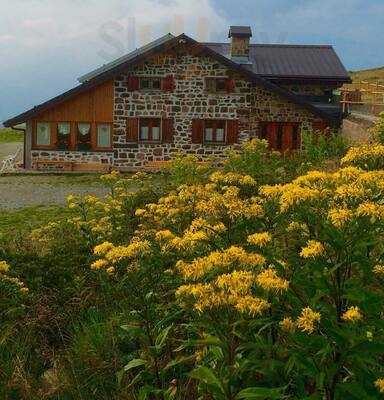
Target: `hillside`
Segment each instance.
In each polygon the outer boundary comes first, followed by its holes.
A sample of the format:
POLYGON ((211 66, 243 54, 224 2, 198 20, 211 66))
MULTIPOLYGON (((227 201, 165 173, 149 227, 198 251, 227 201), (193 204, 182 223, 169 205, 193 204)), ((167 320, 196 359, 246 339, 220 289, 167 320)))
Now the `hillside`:
POLYGON ((357 71, 350 71, 351 76, 354 82, 355 81, 366 81, 374 83, 379 82, 379 84, 384 84, 384 67, 380 67, 380 68, 369 69, 357 71))

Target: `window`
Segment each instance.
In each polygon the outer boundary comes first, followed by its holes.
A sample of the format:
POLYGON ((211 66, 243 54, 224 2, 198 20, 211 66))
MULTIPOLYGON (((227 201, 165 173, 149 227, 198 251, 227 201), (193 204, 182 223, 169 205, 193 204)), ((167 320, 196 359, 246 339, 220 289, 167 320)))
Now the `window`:
POLYGON ((205 83, 206 81, 206 90, 211 93, 223 93, 228 91, 228 79, 226 78, 206 78, 205 83))
POLYGON ((204 137, 204 141, 207 143, 223 143, 225 140, 225 132, 226 122, 222 120, 206 120, 205 123, 204 137))
POLYGON ((159 142, 161 138, 161 122, 160 118, 141 118, 140 121, 139 137, 140 141, 159 142))
POLYGON ((97 147, 100 148, 110 148, 111 146, 111 128, 110 124, 98 124, 97 127, 97 147))
POLYGON ((89 123, 78 123, 77 126, 77 150, 82 151, 90 151, 91 149, 91 124, 89 123))
POLYGON ((300 148, 301 143, 300 128, 300 124, 296 123, 284 122, 265 122, 261 124, 260 137, 267 140, 269 144, 269 149, 283 152, 287 151, 296 150, 300 148))
POLYGON ((161 88, 161 78, 155 77, 141 77, 140 80, 140 89, 145 90, 160 90, 161 88))
POLYGON ((57 145, 59 150, 67 150, 69 146, 70 137, 71 127, 69 122, 61 122, 57 124, 57 145))
POLYGON ((50 123, 42 122, 38 122, 36 125, 36 145, 39 146, 50 146, 51 144, 51 128, 50 123))

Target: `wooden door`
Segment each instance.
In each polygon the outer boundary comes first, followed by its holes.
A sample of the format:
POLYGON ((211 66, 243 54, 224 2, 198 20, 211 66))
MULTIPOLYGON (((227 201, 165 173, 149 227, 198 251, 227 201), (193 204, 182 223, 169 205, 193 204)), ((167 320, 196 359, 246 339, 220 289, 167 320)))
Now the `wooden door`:
POLYGON ((268 123, 267 128, 267 138, 269 145, 269 149, 271 150, 275 150, 277 145, 278 124, 278 123, 271 122, 273 123, 268 123))

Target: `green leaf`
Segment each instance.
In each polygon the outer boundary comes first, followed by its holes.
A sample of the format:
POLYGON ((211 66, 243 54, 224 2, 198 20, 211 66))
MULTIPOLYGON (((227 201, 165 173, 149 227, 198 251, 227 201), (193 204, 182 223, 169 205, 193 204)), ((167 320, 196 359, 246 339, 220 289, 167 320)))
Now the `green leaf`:
POLYGON ((216 376, 212 370, 207 367, 201 366, 190 372, 189 376, 200 381, 206 385, 207 385, 213 395, 215 399, 226 399, 224 387, 220 381, 216 376))
POLYGON ((244 399, 267 400, 273 400, 282 399, 283 391, 284 393, 285 388, 273 388, 255 387, 251 387, 242 390, 237 394, 236 398, 237 400, 244 399))
POLYGON ((169 325, 168 327, 162 330, 156 338, 155 343, 155 347, 159 349, 161 349, 162 348, 169 333, 173 325, 169 325))
POLYGON ((123 370, 126 372, 132 369, 146 364, 146 361, 142 359, 134 359, 129 362, 129 363, 124 366, 123 370))

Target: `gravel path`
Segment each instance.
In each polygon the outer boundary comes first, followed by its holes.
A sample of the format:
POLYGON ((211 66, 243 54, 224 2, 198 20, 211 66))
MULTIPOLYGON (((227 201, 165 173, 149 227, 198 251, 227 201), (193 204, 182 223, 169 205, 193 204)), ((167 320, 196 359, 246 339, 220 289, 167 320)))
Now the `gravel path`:
POLYGON ((103 196, 107 193, 107 189, 100 185, 98 176, 93 175, 83 176, 31 175, 16 176, 0 176, 0 209, 4 209, 8 210, 33 206, 64 205, 69 194, 81 195, 88 194, 103 196))

